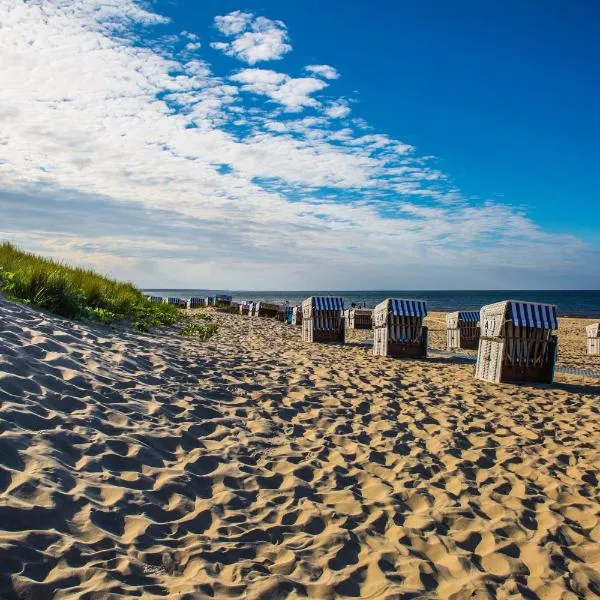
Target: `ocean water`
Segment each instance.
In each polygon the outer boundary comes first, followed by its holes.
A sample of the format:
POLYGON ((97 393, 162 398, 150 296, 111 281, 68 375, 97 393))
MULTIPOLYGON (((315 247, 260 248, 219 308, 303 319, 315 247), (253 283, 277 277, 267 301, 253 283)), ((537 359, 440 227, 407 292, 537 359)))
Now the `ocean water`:
POLYGON ((210 290, 204 289, 151 289, 143 290, 154 295, 187 297, 194 296, 212 296, 220 293, 233 295, 234 300, 249 300, 279 303, 287 300, 291 304, 299 304, 306 298, 313 295, 336 296, 343 298, 345 306, 353 304, 370 307, 389 297, 422 299, 426 300, 430 311, 478 310, 484 305, 508 299, 543 302, 557 305, 558 315, 600 318, 600 290, 577 290, 553 291, 547 290, 519 291, 509 290, 487 291, 403 291, 399 290, 353 291, 320 291, 316 290, 296 291, 210 290))

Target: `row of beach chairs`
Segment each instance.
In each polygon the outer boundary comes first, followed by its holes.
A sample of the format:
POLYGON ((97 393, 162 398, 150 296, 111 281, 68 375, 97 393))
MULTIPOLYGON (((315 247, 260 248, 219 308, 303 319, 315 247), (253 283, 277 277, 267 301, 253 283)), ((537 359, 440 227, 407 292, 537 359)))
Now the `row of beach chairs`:
MULTIPOLYGON (((557 355, 558 341, 554 332, 558 327, 555 305, 508 300, 482 307, 481 311, 459 311, 447 315, 447 344, 449 348, 478 348, 476 378, 492 382, 508 382, 521 381, 547 383, 553 383, 557 355)), ((372 310, 373 340, 373 355, 380 356, 415 358, 427 358, 428 330, 422 323, 428 312, 425 300, 387 298, 372 310)), ((303 302, 302 339, 309 342, 344 341, 348 317, 344 312, 342 298, 311 297, 303 302)), ((590 327, 590 331, 598 336, 598 330, 590 327)))
MULTIPOLYGON (((426 358, 428 350, 428 330, 422 321, 427 315, 427 305, 425 300, 388 298, 371 309, 353 307, 345 310, 342 297, 315 296, 308 298, 300 305, 280 304, 248 301, 234 302, 230 295, 218 295, 213 297, 184 299, 180 298, 149 296, 150 301, 165 302, 185 308, 212 306, 231 313, 276 319, 288 324, 302 327, 302 340, 309 342, 345 342, 345 330, 350 329, 373 329, 373 355, 405 358, 426 358)), ((446 315, 446 340, 448 350, 465 349, 477 350, 476 378, 493 382, 522 381, 548 383, 553 381, 558 349, 556 305, 507 300, 482 307, 480 311, 457 311, 446 315)), ((587 349, 589 354, 600 354, 600 322, 586 327, 587 349)))

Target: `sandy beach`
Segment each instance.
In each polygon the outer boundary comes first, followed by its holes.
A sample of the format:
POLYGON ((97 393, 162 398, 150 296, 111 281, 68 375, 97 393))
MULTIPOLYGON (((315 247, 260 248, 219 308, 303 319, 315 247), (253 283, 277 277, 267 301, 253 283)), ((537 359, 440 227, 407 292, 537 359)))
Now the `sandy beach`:
MULTIPOLYGON (((184 338, 168 328, 148 334, 69 321, 0 299, 0 599, 89 598, 373 598, 524 598, 565 599, 600 596, 600 381, 559 375, 554 385, 495 385, 473 380, 474 366, 442 357, 405 361, 370 356, 372 350, 358 343, 372 332, 352 332, 346 346, 304 344, 299 329, 268 320, 214 313, 220 331, 206 343, 184 338)), ((600 358, 585 355, 585 319, 559 319, 560 364, 600 370, 600 358)), ((444 347, 443 313, 428 316, 431 347, 444 347)))

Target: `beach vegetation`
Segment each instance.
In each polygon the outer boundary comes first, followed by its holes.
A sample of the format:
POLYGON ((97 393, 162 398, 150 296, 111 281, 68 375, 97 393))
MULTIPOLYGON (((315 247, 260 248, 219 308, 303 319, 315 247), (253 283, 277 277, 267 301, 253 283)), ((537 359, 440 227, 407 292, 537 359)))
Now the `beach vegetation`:
POLYGON ((215 334, 218 329, 217 324, 213 323, 211 316, 200 313, 191 318, 185 319, 180 330, 180 335, 188 337, 195 337, 203 341, 208 339, 215 334))
POLYGON ((150 302, 132 283, 121 282, 87 269, 76 267, 23 251, 7 241, 0 245, 0 291, 8 298, 30 304, 67 318, 76 319, 86 318, 107 324, 120 321, 128 321, 135 330, 144 331, 162 325, 173 325, 181 319, 181 311, 173 305, 150 302))

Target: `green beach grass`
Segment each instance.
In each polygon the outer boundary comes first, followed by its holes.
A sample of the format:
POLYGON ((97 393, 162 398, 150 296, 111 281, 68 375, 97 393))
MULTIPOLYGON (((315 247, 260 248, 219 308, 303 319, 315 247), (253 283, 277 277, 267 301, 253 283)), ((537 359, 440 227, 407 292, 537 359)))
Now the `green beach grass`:
POLYGON ((106 323, 121 321, 129 321, 134 329, 146 332, 153 327, 174 324, 181 320, 182 314, 178 308, 169 304, 153 303, 147 300, 141 291, 132 284, 117 281, 86 269, 74 267, 21 250, 9 242, 0 243, 0 290, 6 297, 42 308, 67 318, 76 319, 86 318, 106 323))

